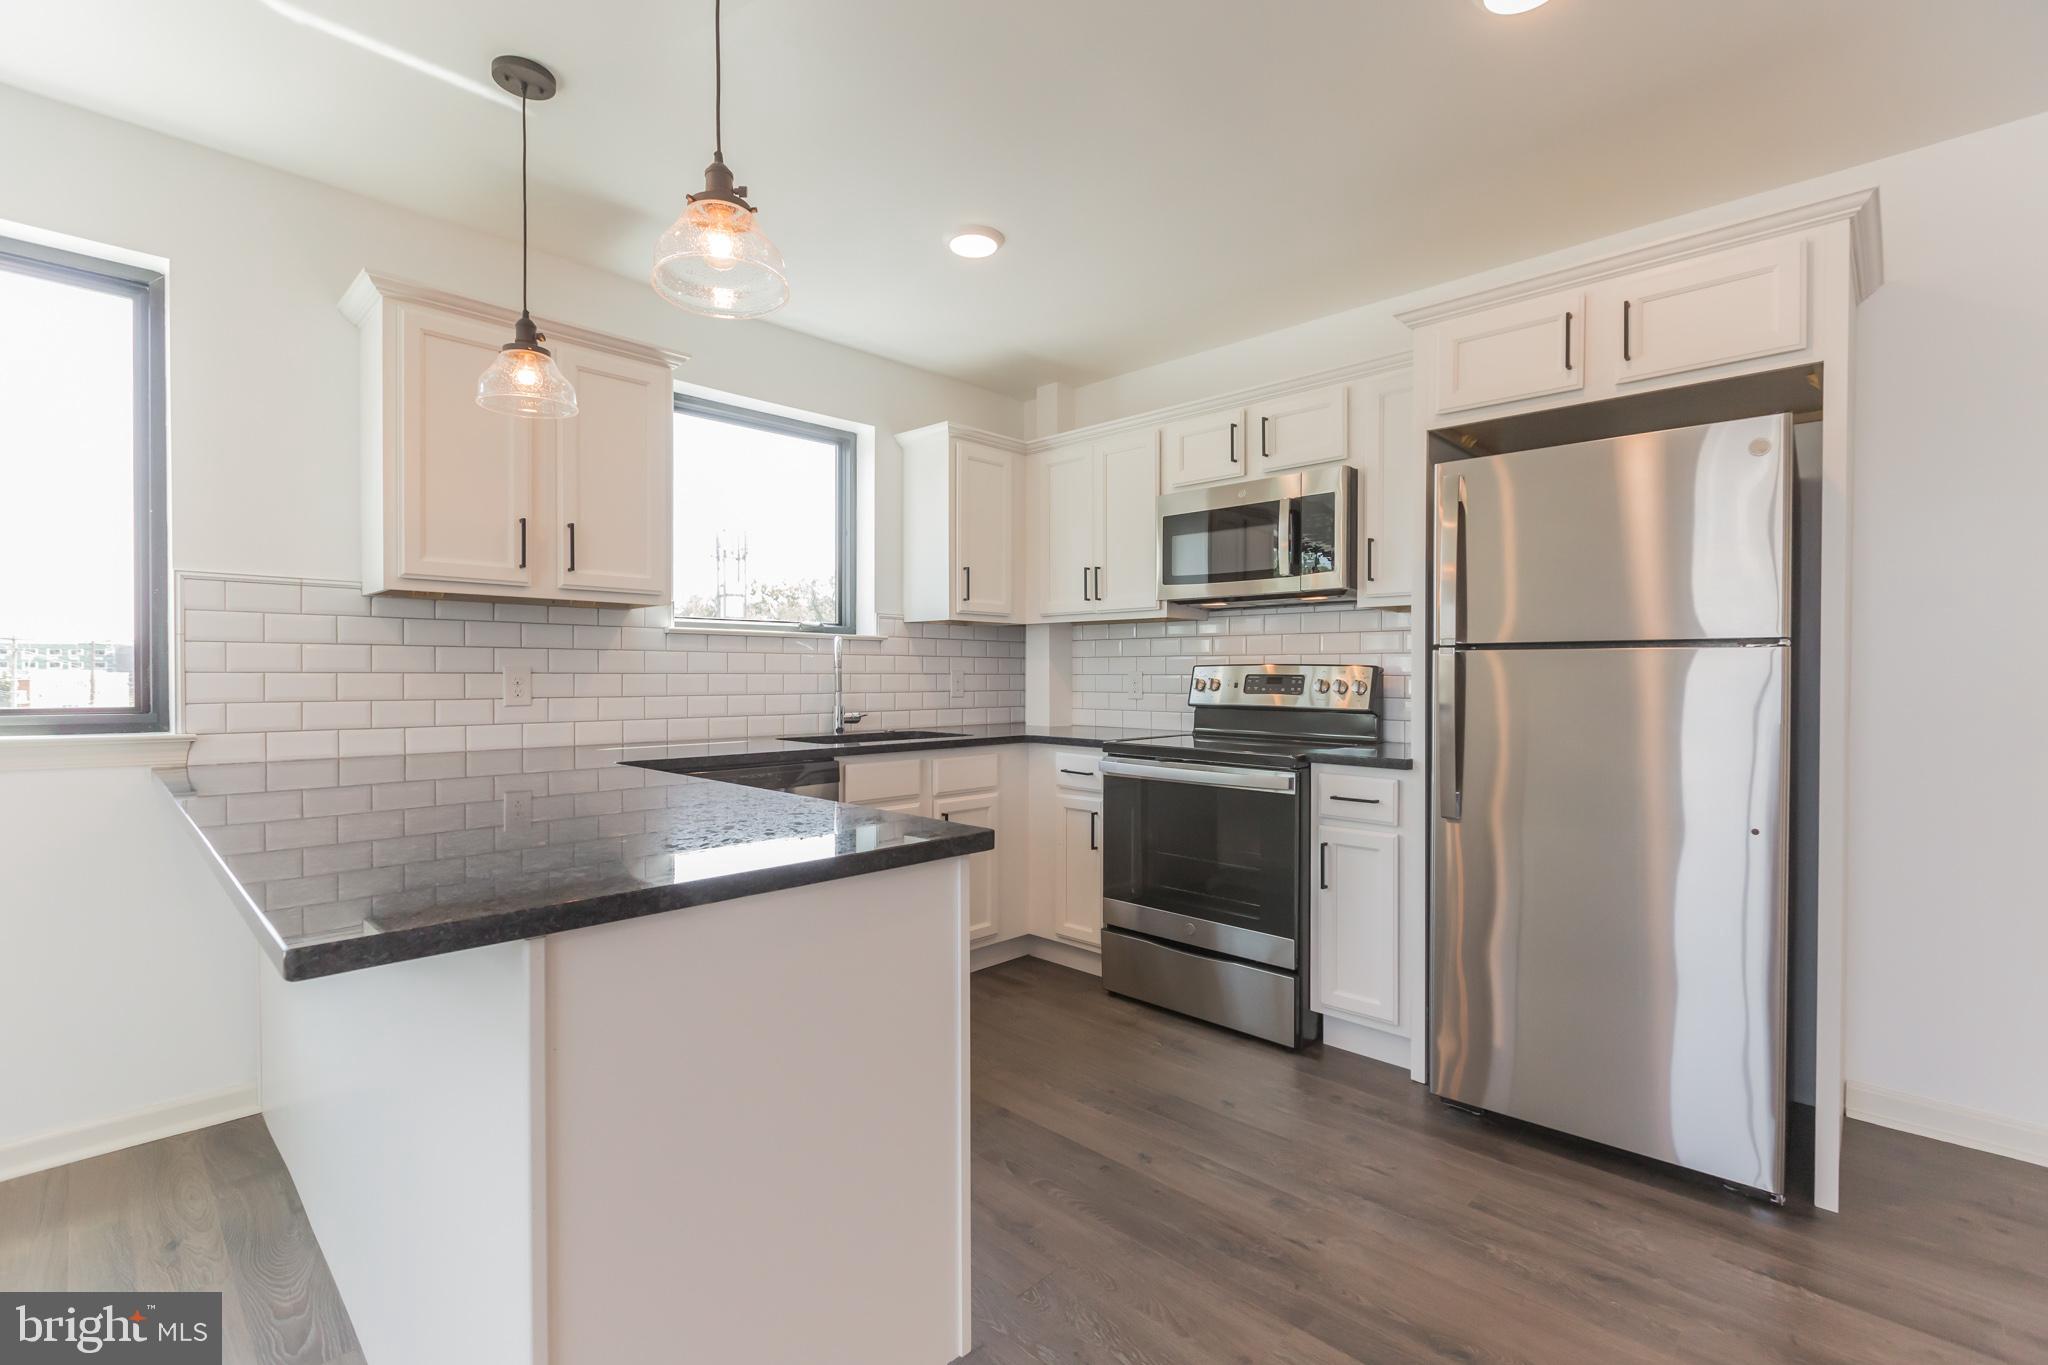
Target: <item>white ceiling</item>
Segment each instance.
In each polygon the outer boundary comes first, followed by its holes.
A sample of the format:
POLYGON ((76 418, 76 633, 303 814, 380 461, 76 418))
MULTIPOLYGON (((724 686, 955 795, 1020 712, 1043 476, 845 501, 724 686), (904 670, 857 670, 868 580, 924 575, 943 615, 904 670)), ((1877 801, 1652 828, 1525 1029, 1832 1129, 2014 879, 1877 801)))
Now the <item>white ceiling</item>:
MULTIPOLYGON (((780 324, 1018 395, 1047 380, 1081 383, 2048 108, 2048 3, 2020 0, 1557 0, 1526 16, 1494 18, 1468 0, 728 0, 726 16, 726 154, 791 264, 794 296, 780 324), (954 259, 941 238, 968 221, 998 225, 1010 244, 987 262, 954 259)), ((461 222, 516 230, 517 126, 507 108, 287 19, 263 0, 0 0, 0 80, 332 184, 461 222)), ((654 239, 700 181, 711 143, 711 0, 282 0, 482 82, 495 53, 526 53, 556 69, 563 93, 533 117, 536 245, 642 278, 654 239)))

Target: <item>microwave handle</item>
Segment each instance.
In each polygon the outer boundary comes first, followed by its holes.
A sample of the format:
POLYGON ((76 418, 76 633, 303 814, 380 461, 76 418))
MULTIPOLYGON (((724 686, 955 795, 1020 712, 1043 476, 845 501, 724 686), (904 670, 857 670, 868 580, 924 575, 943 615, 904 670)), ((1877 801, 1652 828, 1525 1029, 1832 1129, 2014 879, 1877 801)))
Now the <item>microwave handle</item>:
POLYGON ((1302 500, 1299 495, 1282 498, 1282 513, 1278 519, 1274 578, 1295 577, 1296 545, 1299 535, 1302 500))

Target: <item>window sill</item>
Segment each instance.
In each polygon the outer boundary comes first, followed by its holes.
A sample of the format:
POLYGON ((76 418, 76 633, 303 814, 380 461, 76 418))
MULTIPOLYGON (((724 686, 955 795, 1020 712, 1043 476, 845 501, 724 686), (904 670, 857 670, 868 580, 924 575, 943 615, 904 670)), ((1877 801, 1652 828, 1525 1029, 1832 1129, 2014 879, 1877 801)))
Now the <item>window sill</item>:
POLYGON ((125 733, 94 735, 22 735, 0 736, 0 772, 73 769, 140 768, 172 768, 184 766, 193 739, 190 735, 167 733, 125 733))
POLYGON ((881 635, 867 632, 844 633, 838 632, 797 630, 786 628, 734 625, 729 626, 690 623, 668 625, 662 628, 668 634, 693 636, 704 635, 721 636, 728 635, 828 641, 837 638, 853 641, 879 641, 887 638, 881 635))

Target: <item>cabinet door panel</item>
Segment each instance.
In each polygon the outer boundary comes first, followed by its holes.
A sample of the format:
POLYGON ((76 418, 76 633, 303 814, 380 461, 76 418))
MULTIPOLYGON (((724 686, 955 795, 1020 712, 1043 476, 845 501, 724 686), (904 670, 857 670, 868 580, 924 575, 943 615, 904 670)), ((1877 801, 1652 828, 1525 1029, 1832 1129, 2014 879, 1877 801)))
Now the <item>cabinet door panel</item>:
MULTIPOLYGON (((969 936, 971 941, 980 941, 997 935, 1001 929, 996 886, 996 851, 991 851, 969 855, 969 936)), ((996 830, 1000 839, 997 793, 990 791, 932 800, 933 817, 996 830)))
POLYGON ((1232 409, 1173 422, 1163 429, 1163 481, 1168 488, 1177 488, 1232 479, 1245 474, 1244 410, 1232 409))
POLYGON ((558 360, 578 392, 578 415, 554 424, 559 586, 566 591, 593 594, 627 593, 659 601, 669 596, 673 508, 671 500, 673 393, 668 370, 566 346, 558 349, 558 360))
POLYGON ((1334 385, 1267 400, 1248 409, 1246 430, 1250 454, 1246 463, 1255 471, 1277 471, 1344 460, 1349 457, 1348 385, 1334 385))
POLYGON ((1101 471, 1093 446, 1083 446, 1046 456, 1043 473, 1046 480, 1046 588, 1043 609, 1047 614, 1080 614, 1095 610, 1095 573, 1100 529, 1101 471))
POLYGON ((1359 552, 1360 598, 1413 596, 1418 558, 1416 550, 1427 516, 1426 455, 1412 418, 1413 390, 1408 385, 1358 395, 1360 406, 1369 406, 1368 416, 1375 436, 1375 456, 1360 481, 1366 541, 1359 552))
POLYGON ((1102 798, 1062 792, 1058 799, 1055 856, 1055 932, 1061 939, 1099 949, 1103 919, 1103 868, 1101 846, 1102 798))
POLYGON ((1312 985, 1315 1008, 1381 1027, 1400 1026, 1399 835, 1324 823, 1318 825, 1312 985))
POLYGON ((1014 613, 1014 458, 1009 452, 963 440, 954 443, 954 544, 959 563, 958 581, 953 585, 958 615, 1006 618, 1014 613))
POLYGON ((1157 501, 1159 489, 1158 437, 1156 431, 1149 430, 1104 443, 1097 448, 1102 468, 1102 547, 1097 561, 1095 609, 1104 612, 1150 612, 1159 606, 1157 562, 1157 501))
POLYGON ((1807 344, 1805 241, 1794 238, 1734 248, 1623 280, 1620 308, 1624 311, 1619 380, 1631 382, 1801 349, 1807 344))
POLYGON ((400 318, 402 428, 397 455, 401 534, 398 575, 503 588, 528 588, 535 580, 531 550, 546 531, 533 523, 537 424, 476 406, 477 379, 496 358, 503 334, 480 321, 406 308, 400 318))
POLYGON ((1439 412, 1450 412, 1584 389, 1585 295, 1573 290, 1447 320, 1436 328, 1435 364, 1439 412))

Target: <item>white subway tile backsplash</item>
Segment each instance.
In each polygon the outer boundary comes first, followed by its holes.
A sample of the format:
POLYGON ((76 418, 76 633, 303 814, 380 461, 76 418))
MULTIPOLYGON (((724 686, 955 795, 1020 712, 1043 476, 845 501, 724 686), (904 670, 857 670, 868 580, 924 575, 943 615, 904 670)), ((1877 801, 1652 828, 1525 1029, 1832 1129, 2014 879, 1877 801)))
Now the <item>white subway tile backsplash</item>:
MULTIPOLYGON (((682 741, 813 732, 830 724, 831 641, 815 636, 669 631, 659 611, 363 596, 355 585, 186 575, 179 579, 182 726, 198 736, 190 762, 216 764, 286 763, 306 781, 331 780, 336 765, 398 764, 389 777, 457 753, 631 741, 682 741), (533 706, 503 705, 503 670, 516 663, 533 669, 533 706)), ((847 705, 870 714, 869 727, 1022 720, 1024 647, 1021 627, 886 624, 885 638, 852 640, 845 647, 847 705), (951 696, 949 674, 957 666, 966 696, 951 696)), ((1160 627, 1140 641, 1146 669, 1184 668, 1201 645, 1207 623, 1193 623, 1183 639, 1167 645, 1160 627), (1169 651, 1152 660, 1153 636, 1169 651)), ((1077 629, 1076 663, 1119 640, 1139 641, 1134 626, 1077 629)), ((1330 632, 1362 631, 1377 622, 1347 621, 1330 632)), ((1171 705, 1170 687, 1145 704, 1171 705)), ((358 773, 367 803, 375 778, 358 773)))

